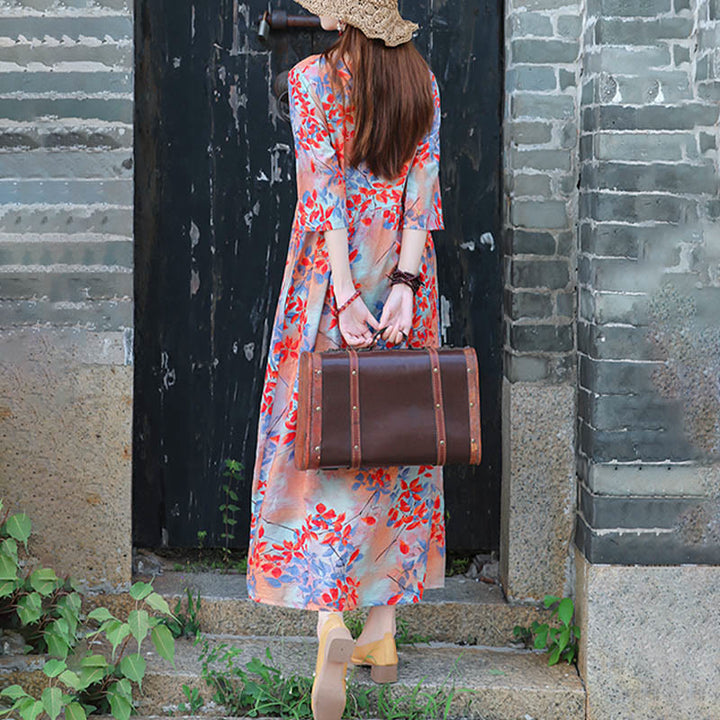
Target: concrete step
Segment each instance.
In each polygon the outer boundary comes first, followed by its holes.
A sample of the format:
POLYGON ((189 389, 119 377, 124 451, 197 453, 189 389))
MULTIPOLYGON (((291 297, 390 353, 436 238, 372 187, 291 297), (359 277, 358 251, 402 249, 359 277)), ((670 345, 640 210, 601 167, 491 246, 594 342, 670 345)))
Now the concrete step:
MULTIPOLYGON (((446 588, 426 590, 421 604, 398 606, 398 617, 406 621, 409 633, 437 641, 489 646, 505 646, 512 642, 514 624, 529 626, 533 620, 544 621, 549 617, 548 611, 536 605, 509 604, 504 598, 500 586, 458 576, 446 578, 446 588)), ((153 587, 165 597, 173 608, 178 598, 185 596, 185 588, 189 588, 194 597, 200 592, 201 604, 199 619, 203 633, 248 635, 314 636, 317 614, 303 610, 261 604, 248 599, 244 575, 209 572, 166 572, 153 580, 153 587)), ((96 595, 94 601, 121 612, 135 606, 128 594, 115 595, 96 595)), ((347 612, 349 626, 354 616, 363 617, 364 611, 347 612)))
MULTIPOLYGON (((548 667, 546 654, 537 651, 487 647, 462 647, 444 642, 399 647, 399 682, 386 686, 394 700, 399 701, 420 684, 424 693, 455 690, 448 717, 478 720, 582 720, 585 716, 585 695, 583 686, 574 666, 565 664, 548 667)), ((175 669, 155 655, 153 647, 145 650, 148 666, 138 710, 141 714, 166 714, 177 709, 177 704, 185 700, 181 686, 198 687, 206 702, 212 695, 200 681, 199 649, 187 640, 179 640, 176 645, 175 669)), ((254 656, 266 662, 266 650, 270 650, 272 662, 285 676, 296 674, 310 677, 314 671, 316 640, 305 637, 245 637, 215 635, 205 637, 212 643, 225 643, 242 651, 237 663, 242 668, 254 656)), ((370 679, 369 668, 348 667, 349 692, 361 693, 363 688, 372 688, 371 707, 376 699, 378 687, 370 679)), ((210 714, 228 711, 218 706, 209 709, 210 714)), ((375 707, 366 717, 378 714, 375 707)))

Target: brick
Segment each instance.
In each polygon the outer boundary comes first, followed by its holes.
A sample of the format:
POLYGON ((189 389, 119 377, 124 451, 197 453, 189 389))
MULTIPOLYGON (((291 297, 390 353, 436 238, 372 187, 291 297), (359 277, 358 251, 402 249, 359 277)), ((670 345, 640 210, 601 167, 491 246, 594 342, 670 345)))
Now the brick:
POLYGON ((574 292, 559 292, 556 296, 556 314, 560 317, 570 318, 574 319, 575 315, 575 296, 574 292))
POLYGON ((511 207, 511 221, 514 225, 527 228, 550 229, 567 227, 568 222, 566 203, 559 201, 531 201, 515 200, 511 207))
POLYGON ((575 6, 576 4, 575 0, 518 0, 515 7, 524 7, 530 10, 550 10, 558 8, 563 8, 569 5, 575 6))
POLYGON ((701 99, 715 103, 720 103, 720 81, 716 81, 711 83, 703 83, 698 86, 698 94, 701 99))
POLYGON ((79 241, 47 242, 33 242, 25 243, 0 241, 0 265, 50 265, 57 264, 80 265, 99 265, 120 266, 133 269, 133 244, 131 240, 83 242, 79 241))
POLYGON ((647 161, 673 161, 682 159, 689 146, 695 147, 695 137, 688 133, 651 133, 641 132, 635 133, 598 133, 595 138, 596 158, 602 160, 647 161))
POLYGON ((693 28, 693 19, 676 17, 640 21, 636 19, 628 20, 611 19, 606 17, 599 17, 595 25, 595 38, 597 43, 608 45, 643 45, 654 46, 661 40, 690 38, 693 28))
POLYGON ((548 171, 557 170, 570 170, 571 166, 571 155, 567 150, 547 149, 532 149, 519 148, 513 149, 512 156, 513 168, 529 168, 548 171))
POLYGON ((552 136, 552 127, 549 123, 533 122, 513 122, 510 126, 510 133, 511 141, 518 144, 543 144, 549 142, 552 136))
POLYGON ((576 245, 576 232, 574 228, 573 230, 559 233, 557 237, 557 255, 561 257, 570 257, 575 249, 576 245))
POLYGON ((93 16, 85 15, 76 17, 40 16, 26 15, 22 17, 3 17, 2 24, 2 36, 12 38, 24 37, 42 39, 46 36, 59 39, 65 36, 76 41, 84 37, 123 39, 133 39, 133 21, 130 15, 107 15, 93 16))
POLYGON ((582 31, 582 21, 580 16, 576 15, 560 15, 557 20, 557 29, 560 36, 564 38, 580 38, 582 31))
POLYGON ((518 288, 541 288, 560 289, 566 287, 570 279, 568 262, 564 260, 524 260, 512 259, 511 284, 518 288))
POLYGON ((552 64, 575 63, 578 57, 579 49, 579 43, 559 40, 522 39, 511 41, 512 63, 521 63, 552 64))
POLYGON ((90 118, 107 121, 115 121, 129 124, 133 122, 133 102, 131 96, 126 99, 104 98, 55 98, 4 98, 2 102, 2 115, 6 120, 21 121, 34 121, 37 117, 45 116, 68 117, 86 119, 90 118))
POLYGON ((578 339, 578 349, 590 357, 601 360, 665 360, 662 351, 651 342, 653 336, 646 329, 624 326, 599 326, 594 324, 579 322, 577 327, 578 339))
POLYGON ((554 68, 542 66, 521 66, 510 69, 506 75, 507 91, 511 92, 514 90, 543 91, 554 90, 557 86, 557 80, 554 68))
POLYGON ((680 163, 666 164, 650 164, 644 165, 617 163, 602 163, 595 167, 588 167, 583 170, 582 179, 583 187, 597 189, 623 190, 636 192, 651 191, 708 194, 715 194, 718 190, 718 177, 712 165, 700 166, 680 163))
POLYGON ((703 154, 713 150, 717 150, 717 144, 716 135, 709 133, 701 132, 699 135, 699 142, 700 152, 703 154))
POLYGON ((658 362, 639 363, 635 362, 609 361, 594 360, 583 354, 579 354, 579 377, 580 385, 598 394, 626 394, 630 389, 636 393, 658 392, 653 379, 657 372, 664 367, 664 363, 658 362))
POLYGON ((0 72, 0 93, 18 92, 37 93, 45 93, 50 92, 65 93, 81 91, 91 93, 111 92, 116 93, 133 93, 133 80, 132 73, 127 71, 113 72, 55 72, 41 71, 25 72, 0 72))
POLYGON ((45 43, 41 44, 21 44, 13 43, 4 46, 0 44, 0 62, 9 62, 21 67, 33 67, 35 63, 40 63, 50 66, 66 62, 91 62, 98 63, 121 70, 132 71, 134 63, 133 44, 126 40, 122 41, 108 40, 100 44, 94 45, 83 43, 63 45, 45 43))
POLYGON ((0 273, 0 299, 24 299, 45 298, 51 301, 82 301, 86 300, 131 297, 133 293, 133 273, 97 272, 64 273, 46 272, 13 272, 11 273, 0 273))
POLYGON ((90 183, 83 180, 71 180, 54 179, 50 180, 0 180, 0 204, 55 204, 64 203, 87 204, 100 203, 131 206, 133 202, 133 183, 131 179, 106 180, 100 179, 90 183))
POLYGON ((526 36, 553 36, 553 31, 552 22, 548 16, 542 13, 528 12, 512 13, 511 18, 513 37, 526 36))
POLYGON ((646 326, 650 323, 649 306, 649 299, 647 295, 627 294, 620 292, 614 293, 600 292, 595 297, 595 314, 594 321, 599 324, 618 323, 625 323, 640 327, 646 326))
POLYGON ((587 106, 593 104, 595 97, 595 79, 591 77, 585 81, 582 85, 581 96, 581 102, 583 106, 587 106))
POLYGON ((692 91, 687 73, 680 71, 669 72, 664 70, 655 77, 617 77, 617 84, 622 104, 639 105, 655 102, 662 92, 663 102, 667 104, 675 104, 683 100, 692 99, 692 91))
POLYGON ((582 285, 581 280, 578 280, 579 285, 578 296, 578 318, 583 321, 591 323, 595 321, 595 294, 582 285))
POLYGON ((116 330, 133 327, 133 301, 129 298, 114 300, 96 300, 72 303, 70 307, 66 301, 58 303, 45 300, 0 300, 0 328, 19 326, 32 326, 40 324, 49 324, 57 326, 65 325, 103 331, 116 330))
POLYGON ((536 196, 551 197, 552 194, 550 184, 550 179, 548 176, 539 174, 518 174, 513 176, 512 180, 513 194, 516 196, 536 196))
POLYGON ((597 192, 599 193, 580 193, 580 215, 602 222, 611 222, 621 219, 633 223, 651 222, 688 223, 697 221, 698 215, 697 202, 692 199, 668 195, 652 195, 597 192))
POLYGON ((32 152, 25 151, 17 152, 3 152, 0 167, 0 179, 11 178, 26 180, 37 178, 98 178, 102 179, 125 178, 133 180, 133 160, 132 151, 128 149, 112 151, 99 150, 92 152, 82 149, 65 150, 60 153, 56 150, 38 149, 32 152))
POLYGON ((690 62, 690 50, 684 46, 678 45, 673 46, 673 61, 676 67, 690 62))
POLYGON ((657 237, 657 228, 641 228, 636 226, 620 225, 614 225, 610 223, 602 223, 592 226, 584 222, 580 229, 580 249, 584 252, 599 256, 637 258, 639 254, 639 249, 644 236, 657 237))
POLYGON ((519 352, 567 352, 573 350, 573 329, 571 325, 522 324, 524 325, 510 324, 510 345, 519 352))
POLYGON ((589 425, 598 430, 613 430, 642 429, 664 431, 672 429, 682 422, 680 402, 665 400, 652 393, 632 394, 597 395, 581 390, 578 394, 578 415, 589 425))
POLYGON ((670 12, 671 8, 671 0, 634 0, 630 2, 627 0, 588 0, 587 8, 590 15, 597 15, 602 17, 621 16, 637 16, 650 17, 670 12))
POLYGON ((546 255, 552 255, 555 253, 556 245, 554 236, 547 232, 536 232, 519 229, 514 229, 507 232, 506 251, 506 255, 517 254, 546 255))
POLYGON ((558 74, 560 90, 563 91, 569 88, 572 88, 576 86, 576 75, 574 71, 570 71, 563 68, 558 69, 558 74))
POLYGON ((569 95, 548 95, 528 93, 520 93, 512 96, 511 105, 511 112, 513 117, 571 119, 575 114, 575 102, 573 97, 569 95))
POLYGON ((518 355, 507 353, 505 363, 505 370, 507 378, 511 382, 535 382, 546 379, 549 373, 548 358, 528 355, 518 355))
POLYGON ((531 292, 505 291, 505 306, 509 317, 514 320, 518 320, 524 318, 536 319, 541 318, 547 318, 553 315, 553 304, 551 295, 531 292))
POLYGON ((691 0, 674 0, 673 6, 676 13, 679 13, 683 11, 691 11, 691 0))
POLYGON ((41 126, 23 127, 21 131, 0 127, 0 148, 6 148, 10 150, 46 148, 63 148, 104 149, 127 148, 132 153, 132 145, 133 135, 131 127, 123 127, 122 123, 115 126, 105 127, 100 131, 90 120, 85 128, 75 123, 72 128, 54 127, 45 125, 41 126))
POLYGON ((671 64, 671 57, 670 50, 667 46, 644 47, 625 47, 601 46, 587 53, 585 63, 587 72, 594 73, 606 72, 612 74, 620 74, 633 75, 637 74, 639 69, 646 71, 653 68, 664 68, 671 64))
POLYGON ((54 232, 67 233, 87 232, 131 236, 133 225, 133 207, 83 206, 61 206, 38 208, 17 207, 5 208, 0 215, 0 232, 13 233, 50 233, 54 232))
POLYGON ((583 130, 643 130, 693 130, 697 127, 712 127, 717 123, 720 112, 720 108, 699 103, 687 103, 680 107, 665 107, 661 106, 637 108, 600 106, 595 108, 587 108, 583 113, 583 130))

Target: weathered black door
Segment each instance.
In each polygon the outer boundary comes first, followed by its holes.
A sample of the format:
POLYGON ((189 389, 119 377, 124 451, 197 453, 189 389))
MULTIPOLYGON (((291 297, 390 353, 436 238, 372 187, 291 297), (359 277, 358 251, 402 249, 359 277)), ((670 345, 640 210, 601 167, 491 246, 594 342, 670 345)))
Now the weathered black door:
MULTIPOLYGON (((250 490, 258 412, 270 328, 282 274, 295 199, 292 132, 273 91, 274 78, 306 55, 320 51, 336 37, 321 30, 273 31, 266 43, 257 37, 258 18, 267 7, 266 1, 210 0, 136 0, 136 210, 134 463, 134 541, 141 546, 193 546, 199 529, 208 532, 208 544, 220 545, 223 473, 226 457, 244 462, 245 476, 233 546, 243 547, 247 542, 250 490)), ((499 547, 501 324, 500 167, 502 6, 500 0, 417 0, 401 3, 403 14, 423 26, 416 41, 439 79, 443 107, 441 175, 446 229, 436 233, 444 338, 451 345, 471 344, 478 348, 482 374, 483 464, 478 468, 446 468, 449 548, 468 550, 499 547)), ((290 0, 279 0, 273 7, 301 15, 304 11, 290 0)))

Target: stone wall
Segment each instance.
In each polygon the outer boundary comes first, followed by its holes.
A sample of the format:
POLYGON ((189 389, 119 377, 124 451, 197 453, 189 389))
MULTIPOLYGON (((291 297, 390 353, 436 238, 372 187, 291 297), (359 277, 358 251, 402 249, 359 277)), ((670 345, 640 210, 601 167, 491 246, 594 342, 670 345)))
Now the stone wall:
POLYGON ((30 513, 37 533, 34 552, 61 570, 77 573, 92 584, 116 585, 130 580, 130 471, 131 467, 133 266, 133 20, 130 0, 22 0, 0 1, 0 368, 0 494, 12 509, 30 513))
POLYGON ((588 0, 584 34, 578 271, 579 293, 578 336, 579 368, 579 505, 577 542, 591 562, 659 564, 720 562, 720 473, 715 465, 720 457, 720 338, 717 315, 720 304, 720 232, 718 228, 718 128, 720 85, 716 77, 720 31, 717 1, 649 0, 640 4, 610 0, 588 0))

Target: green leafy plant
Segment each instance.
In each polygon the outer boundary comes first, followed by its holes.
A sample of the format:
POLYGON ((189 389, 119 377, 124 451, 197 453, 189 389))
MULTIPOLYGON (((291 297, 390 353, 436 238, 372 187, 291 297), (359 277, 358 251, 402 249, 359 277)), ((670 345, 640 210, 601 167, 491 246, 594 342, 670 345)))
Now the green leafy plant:
POLYGON ((535 620, 529 628, 517 625, 513 628, 513 635, 529 646, 531 642, 536 649, 547 648, 549 654, 548 665, 554 665, 562 659, 569 664, 573 662, 577 656, 580 633, 579 627, 572 623, 574 611, 574 604, 570 597, 562 598, 550 595, 544 595, 544 606, 551 609, 551 615, 555 615, 560 624, 553 627, 548 623, 540 623, 535 620))
POLYGON ((229 564, 230 558, 230 542, 235 539, 234 526, 238 523, 234 516, 240 509, 237 503, 239 499, 237 493, 233 490, 232 485, 237 485, 242 478, 243 465, 238 461, 230 459, 226 459, 226 469, 222 476, 230 478, 222 487, 225 494, 224 502, 218 507, 222 513, 223 527, 223 531, 220 536, 223 540, 223 558, 225 565, 229 564))
POLYGON ((31 568, 29 560, 21 559, 18 553, 20 542, 26 552, 31 530, 30 520, 24 514, 10 515, 6 512, 0 525, 0 627, 15 629, 29 640, 27 649, 47 653, 50 657, 44 662, 43 671, 49 681, 38 698, 16 683, 0 691, 0 715, 14 713, 24 720, 34 720, 45 715, 54 720, 63 712, 66 720, 83 720, 92 712, 111 714, 118 720, 128 720, 131 713, 134 687, 141 687, 147 663, 141 653, 142 645, 149 637, 159 655, 174 664, 175 641, 163 619, 171 614, 168 604, 148 583, 135 582, 129 591, 136 604, 122 620, 104 607, 96 607, 87 614, 86 622, 82 622, 81 610, 82 598, 72 579, 62 580, 49 568, 31 568), (94 641, 95 650, 81 649, 81 641, 94 641))
POLYGON ((411 631, 408 622, 403 618, 397 618, 396 623, 397 630, 395 639, 396 641, 396 645, 414 645, 420 643, 429 643, 431 637, 412 632, 411 631))
POLYGON ((187 637, 197 637, 200 632, 199 614, 201 607, 201 598, 199 590, 195 599, 193 597, 190 588, 186 588, 186 604, 187 612, 184 612, 183 603, 183 599, 179 597, 174 607, 172 615, 165 616, 161 621, 168 627, 174 638, 187 637))
MULTIPOLYGON (((200 655, 202 678, 212 691, 212 700, 224 707, 230 716, 269 716, 299 720, 312 718, 311 702, 312 678, 297 674, 287 674, 275 665, 270 650, 266 649, 264 661, 254 657, 243 664, 239 660, 242 650, 226 643, 212 645, 209 640, 203 638, 195 641, 202 644, 200 655)), ((428 691, 423 688, 423 679, 408 692, 389 691, 387 685, 379 690, 375 687, 359 684, 350 676, 347 686, 347 702, 343 718, 377 717, 387 720, 434 720, 448 718, 452 702, 458 693, 466 690, 452 687, 428 691)), ((184 686, 183 691, 190 704, 183 704, 182 711, 201 707, 202 700, 198 690, 184 686)))
POLYGON ((59 657, 65 657, 75 644, 75 636, 80 617, 81 599, 74 582, 69 578, 59 578, 52 569, 33 564, 28 554, 28 543, 31 533, 31 521, 25 513, 10 514, 0 501, 0 626, 21 634, 27 645, 26 650, 38 653, 46 652, 59 657))
POLYGON ((187 685, 183 684, 182 689, 187 701, 179 704, 177 709, 181 712, 188 712, 192 715, 197 715, 204 705, 204 701, 197 688, 191 688, 187 685))

